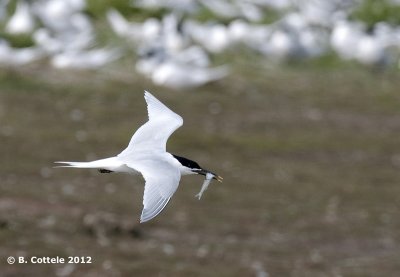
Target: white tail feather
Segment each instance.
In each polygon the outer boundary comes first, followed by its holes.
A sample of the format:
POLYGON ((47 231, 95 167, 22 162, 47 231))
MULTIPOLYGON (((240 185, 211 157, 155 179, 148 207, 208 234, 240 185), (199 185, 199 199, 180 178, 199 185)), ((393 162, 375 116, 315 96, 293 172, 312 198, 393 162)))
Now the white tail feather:
POLYGON ((63 165, 55 166, 56 168, 61 167, 78 168, 97 169, 101 169, 108 170, 114 172, 120 172, 133 174, 137 174, 138 172, 134 169, 130 167, 129 167, 117 157, 113 157, 109 158, 88 162, 78 162, 60 161, 54 162, 63 165))
POLYGON ((60 164, 65 164, 63 165, 54 166, 57 168, 60 167, 65 167, 82 168, 99 168, 98 166, 94 166, 92 162, 72 162, 60 161, 56 161, 55 163, 60 164))
POLYGON ((107 169, 112 170, 122 165, 122 162, 118 161, 116 157, 112 157, 110 158, 102 159, 89 162, 78 162, 60 161, 54 162, 56 163, 63 164, 65 165, 55 166, 58 167, 63 167, 84 168, 88 168, 107 169))

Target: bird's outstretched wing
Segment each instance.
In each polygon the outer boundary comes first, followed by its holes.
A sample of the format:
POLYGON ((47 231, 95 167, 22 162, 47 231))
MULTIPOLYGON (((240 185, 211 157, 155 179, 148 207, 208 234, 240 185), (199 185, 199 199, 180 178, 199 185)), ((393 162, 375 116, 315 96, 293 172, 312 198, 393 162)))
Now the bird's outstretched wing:
POLYGON ((131 139, 127 148, 118 155, 118 157, 125 158, 142 153, 150 152, 155 153, 159 153, 166 152, 166 143, 170 135, 184 123, 182 117, 175 113, 157 99, 149 92, 146 91, 144 96, 147 103, 147 107, 149 120, 136 131, 131 139))
POLYGON ((150 159, 132 163, 128 163, 128 166, 134 168, 142 174, 145 180, 145 186, 143 200, 143 209, 140 220, 141 223, 148 221, 157 216, 166 206, 178 187, 181 175, 179 169, 176 168, 167 161, 160 159, 150 159))

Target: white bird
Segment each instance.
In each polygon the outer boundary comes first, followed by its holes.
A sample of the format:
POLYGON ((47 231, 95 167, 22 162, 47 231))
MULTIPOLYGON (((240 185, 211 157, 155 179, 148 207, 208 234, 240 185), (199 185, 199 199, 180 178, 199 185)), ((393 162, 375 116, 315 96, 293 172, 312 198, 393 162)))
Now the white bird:
POLYGON ((6 26, 5 27, 6 32, 12 34, 20 34, 29 33, 33 31, 35 26, 35 21, 31 12, 30 6, 29 6, 28 2, 22 1, 18 1, 17 4, 15 12, 11 18, 9 20, 6 26))
POLYGON ((195 66, 188 64, 179 63, 174 60, 167 60, 155 68, 152 74, 152 80, 155 84, 175 89, 181 89, 198 87, 210 82, 216 81, 227 76, 229 73, 229 68, 224 65, 212 68, 205 67, 195 66))
POLYGON ((162 25, 159 19, 153 18, 147 18, 143 23, 131 22, 126 19, 121 13, 114 9, 107 10, 106 16, 111 28, 115 34, 124 39, 126 39, 136 45, 144 45, 153 43, 159 39, 161 35, 162 31, 162 25))
POLYGON ((232 38, 229 36, 230 34, 228 29, 225 25, 217 23, 203 24, 193 20, 189 20, 185 22, 185 28, 190 35, 193 41, 205 48, 208 51, 215 54, 221 53, 226 50, 231 46, 232 38))
POLYGON ((198 0, 166 0, 168 1, 162 0, 130 0, 130 5, 137 8, 151 10, 174 10, 175 12, 192 14, 198 11, 199 6, 198 4, 198 0))
POLYGON ((145 184, 143 200, 143 210, 141 215, 140 222, 146 222, 157 216, 165 207, 175 192, 178 187, 181 175, 198 174, 217 180, 221 182, 223 178, 216 174, 202 168, 195 162, 186 158, 171 154, 166 151, 166 143, 170 135, 184 123, 182 117, 175 113, 158 100, 153 95, 146 91, 144 96, 147 103, 148 114, 149 120, 136 131, 130 141, 128 147, 119 154, 117 156, 90 162, 58 162, 66 165, 60 167, 89 168, 97 168, 101 173, 122 172, 132 174, 136 174, 141 173, 145 180, 145 184))
POLYGON ((345 60, 350 60, 354 58, 360 38, 364 35, 365 31, 365 26, 363 23, 345 20, 341 19, 335 23, 332 30, 330 39, 330 43, 332 48, 339 56, 341 58, 345 60))
POLYGON ((142 35, 142 24, 129 22, 123 15, 116 10, 115 9, 112 9, 108 10, 106 15, 109 23, 112 29, 118 36, 123 37, 129 37, 134 40, 140 39, 142 35))
POLYGON ((43 50, 35 46, 22 48, 15 48, 11 47, 7 41, 0 39, 0 65, 17 66, 21 66, 38 60, 44 57, 45 55, 43 50))
POLYGON ((68 68, 73 69, 94 69, 99 68, 119 58, 122 54, 119 49, 99 48, 100 49, 95 49, 80 51, 68 51, 57 54, 52 57, 51 61, 51 65, 56 68, 64 69, 68 68))

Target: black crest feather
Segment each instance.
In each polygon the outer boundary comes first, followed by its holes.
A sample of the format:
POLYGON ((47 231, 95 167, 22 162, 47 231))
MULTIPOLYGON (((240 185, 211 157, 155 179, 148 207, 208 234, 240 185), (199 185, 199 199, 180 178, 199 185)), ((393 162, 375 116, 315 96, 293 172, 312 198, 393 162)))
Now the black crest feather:
POLYGON ((173 156, 184 166, 193 169, 201 169, 200 165, 196 162, 180 156, 174 155, 173 156))

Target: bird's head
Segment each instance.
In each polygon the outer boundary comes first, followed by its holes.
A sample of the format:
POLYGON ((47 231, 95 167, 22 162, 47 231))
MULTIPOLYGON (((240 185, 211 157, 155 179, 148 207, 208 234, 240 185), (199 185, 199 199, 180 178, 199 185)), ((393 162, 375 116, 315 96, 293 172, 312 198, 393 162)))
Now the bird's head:
POLYGON ((220 182, 222 182, 223 178, 220 176, 212 172, 201 167, 200 166, 197 162, 190 160, 186 158, 175 155, 173 155, 180 163, 183 167, 187 169, 192 173, 201 175, 206 176, 207 174, 211 174, 212 175, 212 179, 214 179, 220 182))

